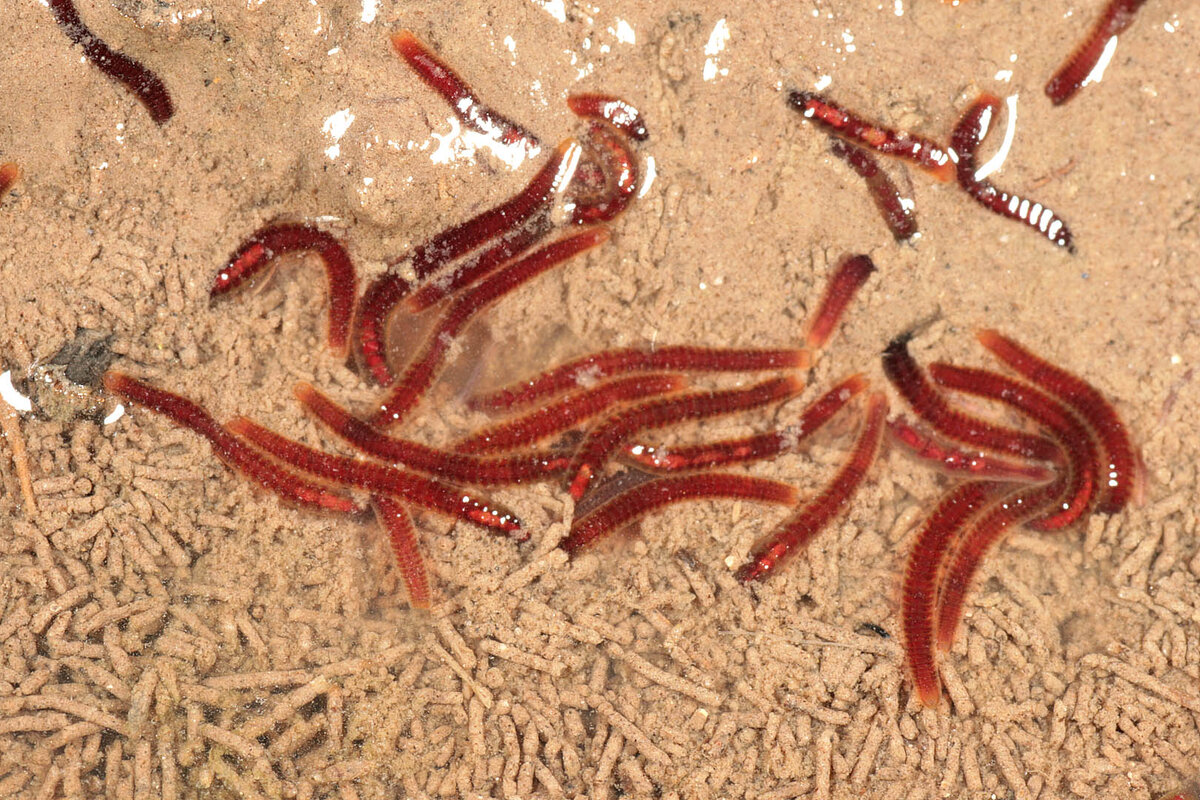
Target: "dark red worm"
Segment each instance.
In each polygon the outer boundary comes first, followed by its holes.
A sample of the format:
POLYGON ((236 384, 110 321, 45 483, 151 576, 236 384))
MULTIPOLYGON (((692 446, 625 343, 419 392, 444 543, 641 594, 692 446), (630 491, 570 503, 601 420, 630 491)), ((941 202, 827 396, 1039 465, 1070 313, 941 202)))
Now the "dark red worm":
POLYGON ((908 559, 902 589, 902 617, 905 636, 905 649, 918 697, 925 707, 935 707, 939 704, 941 691, 935 639, 937 620, 938 589, 948 554, 958 532, 991 502, 1002 485, 981 481, 971 481, 960 484, 944 497, 919 531, 908 559))
MULTIPOLYGON (((637 126, 618 109, 623 108, 636 116, 636 110, 623 101, 610 97, 608 104, 615 105, 614 118, 621 125, 613 124, 623 135, 616 135, 601 125, 592 125, 585 140, 582 157, 566 189, 569 200, 573 205, 572 221, 578 224, 608 221, 624 210, 632 199, 637 188, 638 170, 634 154, 624 140, 625 126, 637 126)), ((536 217, 523 227, 515 226, 496 243, 474 255, 445 275, 436 277, 405 302, 411 310, 420 312, 463 287, 479 281, 510 259, 537 243, 549 230, 548 219, 536 217)))
POLYGON ((469 86, 410 31, 403 30, 392 35, 391 40, 393 47, 422 81, 442 97, 465 126, 495 141, 510 145, 522 144, 528 151, 536 151, 539 147, 538 139, 523 127, 482 103, 469 86))
POLYGON ((1137 493, 1140 476, 1140 458, 1132 443, 1127 429, 1112 406, 1099 391, 1080 378, 1046 361, 1011 339, 994 330, 981 330, 976 334, 981 344, 1012 369, 1058 398, 1080 415, 1097 437, 1103 452, 1103 460, 1100 466, 1100 497, 1097 509, 1102 513, 1116 513, 1122 510, 1137 493))
POLYGON ((586 93, 568 96, 567 104, 571 111, 580 117, 605 121, 627 136, 639 142, 648 140, 649 134, 639 111, 626 101, 611 95, 595 93, 586 93))
POLYGON ((609 235, 606 228, 597 227, 564 237, 508 265, 482 282, 455 301, 434 326, 421 352, 410 362, 402 378, 390 391, 370 420, 371 424, 382 427, 395 424, 414 408, 432 383, 455 339, 476 314, 523 284, 567 260, 606 241, 609 235))
POLYGON ((410 515, 403 504, 385 495, 372 495, 372 505, 377 519, 388 534, 393 553, 408 593, 410 606, 420 609, 429 609, 431 605, 431 593, 427 571, 410 515))
POLYGON ((948 561, 940 585, 936 629, 938 646, 943 651, 948 651, 953 644, 964 606, 967 591, 980 563, 990 548, 1013 526, 1045 513, 1061 494, 1058 486, 1048 485, 1018 490, 992 505, 964 535, 948 561))
POLYGON ((1017 220, 1038 231, 1053 243, 1075 253, 1072 232, 1057 214, 1042 204, 999 189, 988 180, 976 178, 977 166, 976 152, 988 132, 991 122, 1000 106, 1000 99, 993 95, 984 92, 969 106, 955 126, 952 136, 952 146, 958 158, 956 169, 958 183, 976 202, 998 215, 1017 220))
POLYGON ((911 424, 902 417, 888 421, 889 432, 913 457, 934 464, 946 474, 995 481, 1015 481, 1031 483, 1046 483, 1054 478, 1056 472, 1040 464, 1006 459, 988 453, 964 451, 939 440, 935 435, 911 424))
POLYGON ((533 217, 548 210, 568 156, 572 157, 579 145, 574 139, 567 139, 558 146, 548 161, 523 190, 508 200, 460 224, 453 226, 423 242, 408 255, 392 261, 387 272, 369 285, 359 303, 356 319, 358 344, 364 364, 380 385, 390 386, 394 379, 386 359, 384 331, 387 319, 395 306, 409 294, 411 286, 397 268, 408 261, 419 282, 456 259, 498 237, 523 237, 524 225, 533 217))
POLYGON ((549 233, 549 227, 544 220, 535 219, 519 230, 501 237, 492 244, 468 256, 448 270, 433 276, 413 294, 405 298, 405 307, 410 311, 416 313, 426 310, 466 287, 475 284, 535 245, 549 233))
POLYGON ((1042 436, 987 422, 953 409, 946 400, 929 381, 907 349, 911 334, 895 337, 883 354, 884 372, 897 390, 919 416, 936 430, 951 439, 972 446, 1010 454, 1037 461, 1058 461, 1062 458, 1058 446, 1052 441, 1042 436))
POLYGON ((945 147, 928 138, 892 130, 864 119, 817 93, 795 90, 789 93, 789 103, 806 118, 818 124, 827 131, 882 154, 904 159, 928 171, 939 181, 948 181, 953 177, 954 167, 945 147))
POLYGON ((387 322, 396 305, 408 295, 412 285, 399 272, 389 271, 370 283, 359 301, 354 319, 357 348, 361 364, 380 386, 389 387, 395 380, 388 362, 385 331, 387 322))
POLYGON ((763 580, 781 568, 783 564, 801 550, 835 518, 845 510, 877 457, 885 427, 888 403, 883 393, 874 393, 869 397, 861 428, 849 458, 824 490, 805 504, 753 549, 747 561, 734 574, 741 583, 763 580))
POLYGON ((452 453, 415 442, 388 436, 357 418, 306 383, 300 383, 294 390, 299 401, 337 435, 366 454, 453 482, 480 485, 496 485, 543 481, 564 476, 570 461, 570 457, 543 453, 522 453, 500 457, 488 457, 471 454, 452 453))
POLYGON ((690 420, 698 420, 760 407, 791 398, 801 391, 804 383, 794 375, 770 380, 741 389, 692 393, 649 401, 617 412, 591 430, 577 451, 568 472, 571 479, 569 492, 576 501, 581 499, 593 479, 605 465, 614 451, 629 438, 643 431, 660 428, 690 420))
POLYGON ((0 200, 5 195, 20 176, 20 170, 17 164, 12 162, 0 164, 0 200))
POLYGON ((108 390, 131 402, 141 405, 206 438, 217 455, 229 464, 253 480, 286 500, 305 506, 343 512, 356 512, 362 510, 352 499, 343 494, 329 491, 271 462, 247 446, 218 423, 199 405, 181 396, 159 389, 120 372, 110 371, 104 374, 104 384, 108 390))
POLYGON ((612 376, 640 372, 664 371, 695 372, 748 372, 808 368, 811 364, 811 353, 802 349, 749 349, 713 348, 678 345, 652 349, 634 348, 612 350, 586 356, 566 363, 525 381, 470 399, 467 404, 473 409, 495 411, 526 407, 540 401, 612 376))
POLYGON ((81 46, 87 59, 110 78, 122 84, 144 104, 154 122, 161 125, 168 121, 174 113, 173 102, 163 82, 152 72, 135 60, 112 49, 83 23, 72 0, 48 0, 49 5, 59 25, 74 44, 81 46))
POLYGON ((671 393, 682 389, 687 383, 682 375, 664 374, 648 374, 615 379, 574 393, 544 407, 504 423, 484 429, 458 442, 453 449, 465 453, 482 453, 499 452, 531 444, 573 428, 618 404, 671 393))
POLYGON ((1067 467, 1051 488, 1049 493, 1058 500, 1041 516, 1029 523, 1031 528, 1044 531, 1058 530, 1076 523, 1090 511, 1097 492, 1099 458, 1092 435, 1076 415, 1053 399, 1034 387, 990 371, 936 363, 929 366, 929 375, 939 385, 945 388, 999 401, 1027 416, 1052 434, 1061 444, 1067 456, 1067 467))
POLYGON ((847 163, 865 182, 872 199, 896 241, 907 241, 918 233, 915 217, 910 207, 906 205, 895 184, 887 174, 880 168, 875 158, 867 151, 838 139, 833 139, 830 146, 831 152, 847 163))
POLYGON ((516 516, 503 508, 474 498, 459 488, 388 466, 324 452, 282 436, 244 417, 237 417, 227 425, 230 431, 288 465, 304 472, 334 483, 362 488, 377 494, 385 494, 426 509, 505 533, 521 541, 528 538, 516 516))
POLYGON ((631 445, 626 448, 627 457, 649 469, 659 471, 692 470, 709 468, 772 458, 784 452, 791 452, 823 426, 854 397, 863 392, 869 383, 862 374, 855 374, 842 381, 805 409, 797 423, 778 430, 742 438, 702 444, 664 447, 649 447, 642 445, 631 445))
POLYGON ((284 223, 268 225, 258 230, 241 245, 218 275, 209 294, 214 297, 231 292, 256 276, 275 259, 288 253, 303 252, 314 252, 321 258, 327 273, 329 297, 328 339, 331 350, 341 354, 346 353, 357 290, 357 275, 349 254, 337 238, 328 233, 309 225, 284 223))
POLYGON ((568 199, 573 203, 572 220, 576 225, 609 221, 622 212, 633 199, 638 185, 639 172, 636 157, 625 135, 601 123, 592 123, 584 140, 584 153, 567 190, 568 199))
POLYGON ((1101 15, 1084 40, 1067 60, 1063 63, 1046 84, 1045 92, 1055 105, 1060 105, 1071 99, 1082 86, 1097 64, 1109 41, 1120 34, 1131 24, 1138 9, 1144 4, 1145 0, 1110 0, 1101 15))
POLYGON ((792 486, 776 481, 740 475, 716 473, 659 478, 641 484, 620 494, 591 512, 575 520, 568 536, 558 545, 572 557, 614 531, 662 507, 685 500, 714 499, 741 499, 774 504, 793 505, 797 499, 797 492, 792 486))
POLYGON ((824 294, 810 323, 806 339, 806 346, 812 351, 818 351, 825 346, 849 304, 876 268, 871 259, 865 255, 856 255, 843 258, 838 264, 826 287, 824 294))

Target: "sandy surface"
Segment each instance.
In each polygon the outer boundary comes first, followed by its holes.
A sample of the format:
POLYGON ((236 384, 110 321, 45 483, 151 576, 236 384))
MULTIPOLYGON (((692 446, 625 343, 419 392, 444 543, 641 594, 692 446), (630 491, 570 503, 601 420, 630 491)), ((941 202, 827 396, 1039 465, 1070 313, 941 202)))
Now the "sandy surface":
MULTIPOLYGON (((1100 83, 1055 109, 1040 88, 1102 4, 1094 1, 857 4, 663 4, 383 3, 370 23, 356 3, 328 2, 81 2, 83 18, 111 44, 151 65, 171 89, 179 112, 165 127, 79 57, 39 2, 10 0, 0 38, 0 159, 20 162, 25 176, 0 204, 0 362, 19 374, 52 356, 81 326, 111 333, 121 367, 201 401, 223 420, 239 412, 311 442, 332 446, 291 400, 291 384, 306 379, 348 404, 366 403, 372 391, 323 349, 325 300, 315 265, 286 267, 260 290, 211 305, 206 294, 217 267, 263 221, 317 218, 344 238, 365 275, 430 234, 509 196, 532 171, 458 149, 446 164, 430 159, 451 128, 445 108, 389 51, 387 33, 407 26, 429 41, 492 104, 553 142, 577 129, 562 100, 569 91, 604 90, 644 110, 657 177, 600 249, 544 278, 489 313, 462 369, 437 388, 407 432, 438 443, 481 424, 456 398, 468 382, 528 373, 593 348, 653 342, 780 346, 796 342, 830 266, 845 252, 869 252, 880 267, 812 374, 807 399, 857 369, 882 386, 877 355, 889 338, 931 315, 939 319, 913 346, 918 359, 988 364, 970 330, 994 325, 1091 381, 1114 400, 1144 449, 1148 480, 1144 505, 1057 537, 1018 533, 989 561, 946 669, 952 704, 922 712, 911 698, 898 641, 898 575, 914 529, 945 480, 893 451, 880 460, 849 512, 783 574, 751 592, 734 583, 730 569, 785 512, 741 503, 688 504, 653 517, 621 542, 568 564, 555 547, 573 512, 564 491, 549 485, 497 491, 533 528, 523 547, 425 516, 418 523, 439 596, 433 615, 411 611, 374 523, 290 510, 225 468, 198 438, 138 409, 112 425, 22 415, 40 513, 26 514, 6 447, 0 457, 0 797, 343 797, 501 796, 1153 798, 1200 770, 1200 562, 1196 534, 1200 337, 1200 149, 1196 137, 1200 8, 1149 0, 1100 83), (828 75, 830 93, 850 106, 941 138, 979 90, 1019 96, 1016 137, 997 183, 1046 201, 1072 225, 1080 251, 1073 257, 917 172, 886 165, 913 194, 923 237, 912 247, 893 242, 857 179, 783 101, 786 88, 811 88, 828 75), (354 119, 337 142, 322 125, 345 108, 354 119)), ((754 471, 814 491, 834 472, 848 445, 845 429, 754 471)), ((678 434, 682 439, 763 429, 772 417, 749 414, 678 434)))

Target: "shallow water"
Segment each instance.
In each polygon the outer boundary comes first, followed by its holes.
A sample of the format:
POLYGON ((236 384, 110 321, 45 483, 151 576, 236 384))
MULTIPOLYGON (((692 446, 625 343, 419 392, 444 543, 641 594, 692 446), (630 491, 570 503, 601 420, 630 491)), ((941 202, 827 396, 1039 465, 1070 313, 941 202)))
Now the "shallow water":
MULTIPOLYGON (((919 710, 901 659, 898 581, 915 526, 943 489, 944 479, 893 451, 881 459, 847 513, 779 576, 749 592, 730 573, 785 511, 730 501, 680 505, 652 517, 618 543, 567 565, 554 548, 572 514, 565 492, 550 484, 495 491, 534 531, 525 547, 429 516, 417 520, 439 601, 432 616, 409 610, 385 541, 372 522, 290 510, 224 467, 199 439, 138 408, 110 425, 22 416, 41 514, 29 521, 6 456, 0 501, 13 530, 0 544, 0 796, 226 797, 231 796, 553 796, 560 792, 698 797, 1153 797, 1184 783, 1200 763, 1200 610, 1196 537, 1196 392, 1200 166, 1194 86, 1200 11, 1148 1, 1100 80, 1058 108, 1041 91, 1101 3, 751 4, 736 10, 629 2, 566 6, 552 0, 505 4, 80 3, 95 33, 157 71, 173 94, 177 114, 160 128, 127 93, 81 60, 40 3, 19 1, 0 37, 0 86, 10 105, 0 122, 0 161, 18 161, 24 174, 0 206, 0 360, 17 374, 52 357, 81 327, 113 333, 120 367, 200 401, 221 421, 241 413, 314 444, 334 445, 292 400, 291 385, 305 379, 351 406, 365 407, 376 393, 324 349, 325 302, 315 263, 288 264, 252 293, 210 304, 211 277, 249 233, 274 218, 308 219, 341 236, 366 276, 426 237, 513 194, 533 171, 480 148, 390 50, 387 34, 403 26, 419 34, 493 106, 555 143, 578 127, 562 101, 570 91, 608 91, 641 108, 652 136, 639 153, 655 177, 613 228, 613 240, 499 303, 405 434, 443 443, 481 424, 456 398, 473 382, 518 377, 593 349, 651 343, 778 347, 798 343, 828 273, 843 253, 870 253, 878 267, 812 372, 804 403, 855 370, 884 386, 878 354, 895 334, 934 319, 912 348, 918 359, 994 366, 970 332, 997 326, 1112 397, 1142 447, 1148 477, 1144 505, 1060 536, 1017 533, 989 561, 947 669, 954 705, 919 710), (997 185, 1037 197, 1071 224, 1079 250, 1074 256, 899 162, 882 164, 914 203, 921 238, 897 245, 854 174, 784 100, 789 88, 819 90, 872 118, 942 138, 979 91, 995 92, 1017 116, 997 185)), ((802 451, 749 470, 815 492, 837 470, 853 436, 847 424, 802 451)), ((681 430, 680 440, 740 435, 790 420, 802 403, 774 414, 749 414, 681 430)), ((1002 147, 1003 126, 985 144, 985 159, 1002 147)))

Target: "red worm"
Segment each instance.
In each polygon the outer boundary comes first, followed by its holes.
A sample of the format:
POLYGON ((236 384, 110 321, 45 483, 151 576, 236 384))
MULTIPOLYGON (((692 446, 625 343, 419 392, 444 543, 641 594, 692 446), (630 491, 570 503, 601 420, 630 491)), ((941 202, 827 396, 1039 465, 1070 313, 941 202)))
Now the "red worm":
POLYGON ((923 525, 917 536, 908 560, 902 588, 902 612, 906 654, 919 698, 926 707, 936 707, 940 700, 940 683, 935 642, 936 624, 937 592, 948 552, 958 532, 991 501, 999 486, 990 482, 970 481, 959 485, 946 495, 923 525))
POLYGON ((74 44, 81 46, 87 59, 110 78, 122 84, 138 98, 148 110, 153 121, 160 125, 169 120, 174 112, 173 102, 163 82, 152 72, 135 60, 112 49, 98 37, 83 23, 72 0, 47 0, 58 24, 74 44))
POLYGON ((372 495, 372 505, 377 519, 388 534, 391 546, 408 593, 410 606, 420 609, 429 609, 431 605, 431 594, 427 572, 414 527, 409 513, 403 504, 385 495, 372 495))
POLYGON ((577 451, 568 472, 571 479, 569 490, 576 502, 582 498, 590 483, 607 462, 612 452, 628 439, 642 431, 660 428, 686 421, 702 419, 761 407, 793 397, 802 389, 803 383, 797 376, 787 376, 766 381, 747 388, 694 393, 649 401, 637 406, 619 411, 591 430, 577 451))
POLYGON ((1051 495, 1059 498, 1052 510, 1030 523, 1030 527, 1043 531, 1056 530, 1075 524, 1088 513, 1098 490, 1098 456, 1092 435, 1076 415, 1034 387, 986 370, 956 367, 951 365, 936 363, 929 366, 930 377, 942 387, 999 401, 1023 413, 1052 434, 1061 444, 1067 456, 1067 468, 1051 488, 1051 495))
POLYGON ((870 276, 876 269, 871 259, 865 255, 856 255, 843 258, 838 264, 826 287, 823 297, 811 321, 806 338, 806 345, 812 352, 822 349, 828 341, 851 301, 870 276))
POLYGON ((392 35, 391 42, 395 50, 427 85, 442 97, 465 126, 495 141, 509 145, 522 144, 530 153, 540 148, 537 138, 517 123, 499 114, 481 102, 466 82, 409 31, 403 30, 392 35))
POLYGON ((793 505, 797 498, 797 491, 791 486, 775 481, 741 475, 710 473, 697 475, 660 478, 643 483, 619 495, 588 514, 575 520, 568 535, 559 545, 569 556, 573 556, 615 530, 667 505, 686 500, 709 499, 742 499, 774 504, 793 505))
POLYGON ((917 414, 937 431, 951 439, 968 445, 1011 454, 1037 461, 1057 461, 1062 457, 1056 444, 1045 437, 986 422, 953 409, 930 382, 906 348, 911 335, 898 336, 889 345, 883 354, 883 369, 888 378, 917 414))
POLYGON ((958 158, 956 169, 958 183, 976 202, 998 215, 1017 220, 1038 231, 1053 243, 1074 253, 1073 237, 1071 231, 1057 214, 1042 204, 999 189, 988 180, 976 178, 977 166, 976 151, 988 132, 991 122, 1000 106, 1000 100, 995 96, 984 92, 963 114, 952 133, 952 146, 958 158))
POLYGON ((889 433, 914 457, 935 464, 948 475, 958 475, 997 481, 1015 481, 1033 483, 1046 483, 1054 478, 1054 471, 1042 465, 1015 460, 1009 460, 985 453, 963 451, 938 440, 934 435, 911 424, 902 417, 888 422, 889 433))
POLYGON ((17 164, 12 162, 0 164, 0 200, 5 195, 20 176, 20 170, 17 164))
POLYGON ((870 395, 860 432, 849 458, 825 489, 784 522, 762 542, 753 549, 747 561, 737 570, 735 577, 743 583, 763 580, 781 568, 782 564, 802 549, 836 517, 845 510, 877 456, 886 422, 887 408, 886 398, 881 392, 870 395))
POLYGON ((365 365, 380 385, 389 386, 394 380, 386 359, 384 329, 388 317, 397 304, 407 296, 412 287, 396 267, 407 261, 420 282, 447 264, 497 237, 521 237, 524 225, 533 217, 546 211, 562 175, 565 160, 580 146, 572 139, 566 139, 558 146, 547 163, 520 193, 503 203, 432 237, 414 249, 410 255, 393 260, 388 271, 370 284, 360 301, 356 318, 358 344, 365 365))
POLYGON ((1016 491, 991 506, 962 538, 948 564, 940 584, 938 618, 936 629, 939 648, 945 652, 953 645, 965 602, 966 594, 980 563, 990 548, 1013 526, 1045 512, 1061 493, 1058 486, 1047 485, 1016 491))
MULTIPOLYGON (((611 114, 613 126, 623 135, 616 135, 605 126, 597 124, 591 126, 585 139, 583 155, 567 188, 568 197, 574 205, 572 219, 577 224, 608 221, 624 210, 632 199, 637 187, 638 173, 637 162, 624 136, 640 129, 643 139, 646 134, 635 109, 623 101, 598 95, 583 96, 604 104, 594 112, 601 119, 606 119, 603 114, 611 114)), ((496 244, 456 267, 450 274, 435 280, 418 291, 407 303, 411 310, 423 310, 456 290, 479 280, 524 249, 531 247, 548 232, 548 220, 536 218, 523 229, 514 229, 496 244)), ((576 112, 582 114, 582 106, 576 112)))
POLYGON ((296 396, 302 404, 337 435, 366 454, 454 482, 478 485, 496 485, 543 481, 565 475, 570 462, 569 457, 543 453, 522 453, 500 457, 488 457, 471 454, 452 453, 415 442, 388 436, 355 417, 306 383, 299 383, 295 389, 296 396))
POLYGON ((704 372, 746 372, 791 369, 806 369, 811 363, 810 353, 802 349, 736 349, 712 348, 681 345, 649 349, 635 348, 612 350, 586 356, 559 366, 528 380, 470 399, 467 404, 474 410, 506 410, 528 406, 542 400, 614 375, 655 371, 704 372))
POLYGON ((426 310, 466 287, 475 284, 535 245, 549 233, 549 227, 543 220, 534 220, 519 230, 501 237, 492 244, 468 256, 449 270, 431 277, 428 282, 405 300, 405 307, 410 311, 416 313, 426 310))
POLYGON ((1170 792, 1158 798, 1158 800, 1200 800, 1200 785, 1192 783, 1186 787, 1178 791, 1170 792))
POLYGON ((1136 12, 1146 0, 1110 0, 1098 20, 1082 43, 1054 74, 1046 84, 1045 92, 1055 105, 1060 105, 1071 99, 1082 86, 1095 67, 1109 41, 1124 31, 1132 22, 1136 12))
POLYGON ((219 424, 199 405, 181 396, 156 388, 123 373, 109 371, 104 374, 104 384, 108 390, 131 402, 139 404, 208 439, 217 455, 248 477, 286 500, 305 506, 344 512, 356 512, 362 509, 346 495, 329 491, 271 462, 247 446, 219 424))
POLYGON ((410 363, 401 379, 391 390, 371 419, 371 424, 381 427, 394 424, 415 407, 436 376, 453 342, 475 315, 513 290, 566 260, 606 241, 609 233, 602 226, 571 235, 545 246, 500 270, 465 294, 452 305, 435 325, 422 350, 410 363))
POLYGON ((506 533, 520 541, 528 538, 515 515, 500 507, 474 498, 458 488, 387 466, 321 451, 282 436, 244 417, 237 417, 228 424, 229 430, 276 458, 294 468, 331 482, 362 488, 377 494, 385 494, 430 510, 506 533))
POLYGON ((1140 458, 1131 441, 1128 431, 1111 404, 1091 385, 1074 375, 1046 361, 1012 340, 993 330, 981 330, 976 334, 981 344, 1012 369, 1060 399, 1082 417, 1099 440, 1103 453, 1099 471, 1101 480, 1098 510, 1102 513, 1118 513, 1136 494, 1140 477, 1140 458))
POLYGON ((577 115, 586 118, 605 121, 627 136, 639 142, 648 139, 649 135, 641 115, 637 109, 622 99, 610 95, 595 93, 586 93, 568 96, 567 104, 571 111, 577 115))
POLYGON ((584 144, 584 154, 569 185, 567 194, 574 205, 572 220, 575 224, 583 224, 609 221, 622 212, 632 200, 637 189, 639 173, 636 158, 626 136, 601 123, 591 123, 584 144))
POLYGON ((896 241, 907 241, 917 234, 918 230, 913 212, 904 202, 895 184, 887 174, 880 168, 876 159, 864 150, 837 139, 833 139, 830 148, 833 153, 847 163, 865 182, 872 199, 896 241))
POLYGON ((467 453, 484 453, 504 451, 531 444, 570 429, 618 404, 671 393, 679 390, 686 385, 686 379, 679 375, 649 374, 616 379, 576 392, 542 408, 499 425, 483 429, 455 444, 455 451, 467 453))
POLYGON ((905 159, 928 171, 939 181, 949 181, 953 175, 954 166, 945 147, 927 138, 889 129, 866 120, 816 93, 796 90, 789 94, 789 103, 804 116, 829 132, 882 154, 905 159))
POLYGON ((703 469, 771 458, 785 452, 791 452, 823 426, 854 397, 866 389, 868 382, 862 374, 855 374, 844 380, 805 409, 797 423, 784 429, 742 438, 702 444, 665 447, 649 447, 642 445, 627 446, 627 457, 651 470, 666 471, 703 469))
POLYGON ((209 295, 215 297, 228 293, 255 277, 276 258, 292 252, 315 252, 320 256, 327 272, 329 298, 328 338, 330 349, 343 355, 347 349, 351 322, 357 290, 357 276, 349 254, 335 237, 310 225, 298 224, 272 224, 261 228, 241 245, 218 275, 209 295))

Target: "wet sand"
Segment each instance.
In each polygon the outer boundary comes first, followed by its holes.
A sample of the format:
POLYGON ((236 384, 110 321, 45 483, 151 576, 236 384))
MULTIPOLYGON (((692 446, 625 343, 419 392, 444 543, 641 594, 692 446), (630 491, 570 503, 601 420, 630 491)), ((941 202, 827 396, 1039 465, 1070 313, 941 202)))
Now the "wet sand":
MULTIPOLYGON (((1041 88, 1102 5, 909 2, 843 10, 832 3, 671 8, 622 0, 599 8, 546 2, 448 4, 81 2, 80 14, 100 37, 154 69, 172 92, 177 114, 160 128, 127 92, 81 60, 40 3, 18 0, 0 37, 0 161, 17 161, 24 175, 0 204, 0 367, 20 374, 53 356, 82 326, 112 334, 119 367, 201 402, 223 421, 239 413, 314 444, 336 447, 290 395, 299 379, 361 409, 376 393, 324 348, 326 302, 316 261, 292 261, 256 290, 210 304, 211 278, 242 240, 267 220, 310 219, 343 238, 365 277, 426 237, 513 194, 533 171, 451 141, 448 110, 390 51, 388 33, 406 27, 425 39, 492 105, 554 143, 578 128, 562 100, 573 91, 612 92, 641 108, 652 136, 640 152, 656 176, 599 247, 491 309, 405 433, 431 443, 447 442, 484 422, 460 402, 470 388, 531 373, 599 347, 678 343, 741 346, 796 345, 829 271, 843 253, 869 253, 879 267, 812 371, 800 403, 678 430, 679 441, 738 435, 778 425, 851 371, 884 386, 878 355, 891 336, 933 319, 912 347, 918 360, 993 366, 971 331, 995 326, 1094 384, 1115 402, 1142 448, 1148 480, 1142 505, 1057 536, 1016 532, 988 561, 945 669, 950 703, 923 711, 912 696, 899 645, 899 576, 916 527, 947 481, 892 449, 882 457, 847 513, 781 574, 748 591, 731 572, 786 511, 742 502, 674 506, 571 564, 555 548, 573 514, 567 493, 552 484, 497 490, 534 533, 523 546, 427 515, 417 520, 438 600, 432 614, 410 610, 384 539, 372 521, 292 510, 224 467, 199 438, 137 408, 112 425, 21 415, 40 513, 27 515, 6 442, 0 459, 0 797, 41 797, 880 797, 1151 798, 1181 785, 1200 769, 1200 556, 1197 546, 1200 181, 1197 9, 1147 2, 1100 81, 1056 109, 1041 88), (921 239, 897 245, 855 175, 784 101, 789 88, 819 88, 866 115, 942 138, 980 90, 1018 99, 1016 133, 996 184, 1043 200, 1073 226, 1075 256, 895 161, 883 164, 914 200, 921 239)), ((852 440, 844 424, 802 451, 748 469, 814 493, 836 471, 852 440)))

